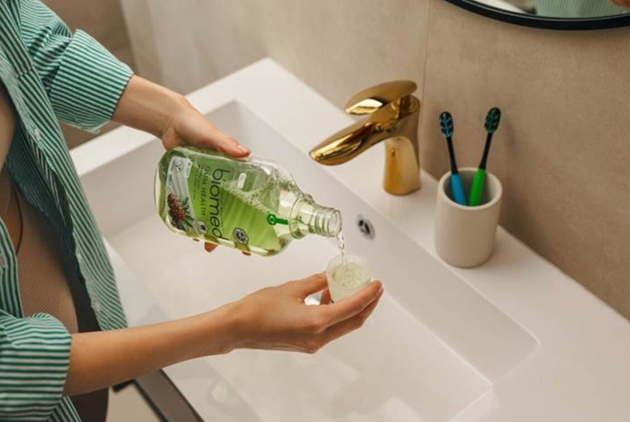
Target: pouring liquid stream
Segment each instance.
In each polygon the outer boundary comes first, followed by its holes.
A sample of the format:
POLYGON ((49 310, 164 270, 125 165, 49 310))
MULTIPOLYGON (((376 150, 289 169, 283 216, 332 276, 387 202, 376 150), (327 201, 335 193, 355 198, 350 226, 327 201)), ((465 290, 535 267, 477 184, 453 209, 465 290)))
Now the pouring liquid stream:
POLYGON ((337 236, 337 244, 341 254, 342 258, 342 265, 346 265, 346 259, 345 242, 344 238, 343 233, 341 230, 337 236))

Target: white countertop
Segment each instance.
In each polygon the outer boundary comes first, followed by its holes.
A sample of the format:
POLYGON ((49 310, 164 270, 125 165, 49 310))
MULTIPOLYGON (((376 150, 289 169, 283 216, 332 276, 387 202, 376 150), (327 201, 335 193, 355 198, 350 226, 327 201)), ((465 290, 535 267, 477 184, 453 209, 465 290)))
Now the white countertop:
MULTIPOLYGON (((458 276, 532 335, 539 342, 534 353, 509 372, 493 382, 486 392, 450 420, 454 422, 566 421, 575 422, 626 422, 630 420, 630 323, 579 285, 500 228, 495 255, 482 267, 469 270, 449 268, 458 276)), ((189 95, 189 99, 202 111, 212 110, 237 99, 306 152, 320 140, 353 121, 273 61, 265 59, 189 95), (270 107, 264 99, 281 95, 284 108, 270 107), (313 128, 305 134, 303 127, 313 128), (313 120, 322 122, 314 127, 313 120)), ((345 165, 327 168, 332 175, 359 195, 385 217, 431 254, 435 255, 433 244, 433 227, 437 181, 422 173, 423 190, 406 197, 392 197, 382 192, 381 183, 383 163, 382 152, 369 151, 345 165)), ((152 141, 152 136, 122 127, 104 135, 95 142, 72 151, 79 173, 83 175, 125 152, 152 141)), ((132 325, 162 319, 159 303, 173 298, 152 298, 131 278, 123 275, 120 279, 122 295, 132 325)), ((176 384, 197 408, 205 406, 203 397, 195 396, 199 381, 186 375, 193 362, 167 369, 176 384)))

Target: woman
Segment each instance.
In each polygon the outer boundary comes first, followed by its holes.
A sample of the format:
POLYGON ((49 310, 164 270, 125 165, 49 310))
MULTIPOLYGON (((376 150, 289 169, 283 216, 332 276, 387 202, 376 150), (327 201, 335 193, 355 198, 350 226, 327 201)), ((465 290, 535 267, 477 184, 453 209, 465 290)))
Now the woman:
POLYGON ((191 358, 226 353, 238 347, 314 352, 325 344, 359 327, 375 308, 383 291, 381 283, 376 281, 359 294, 340 303, 312 307, 304 305, 305 296, 326 289, 325 277, 318 275, 259 291, 208 313, 176 321, 128 329, 109 260, 59 129, 57 119, 86 130, 96 131, 110 119, 149 132, 160 138, 167 149, 184 143, 218 150, 235 157, 246 157, 250 152, 213 126, 181 96, 138 77, 84 32, 71 33, 55 14, 37 0, 0 0, 0 215, 0 421, 104 421, 108 387, 140 375, 191 358))

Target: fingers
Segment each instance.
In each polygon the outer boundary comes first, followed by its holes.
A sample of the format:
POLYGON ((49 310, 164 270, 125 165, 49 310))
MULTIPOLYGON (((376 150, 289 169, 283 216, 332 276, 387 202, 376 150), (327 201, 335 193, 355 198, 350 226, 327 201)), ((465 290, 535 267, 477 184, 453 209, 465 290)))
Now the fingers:
POLYGON ((319 273, 304 279, 291 282, 291 284, 296 291, 296 293, 302 299, 310 295, 321 291, 327 287, 327 278, 325 273, 319 273))
POLYGON ((205 243, 204 246, 205 251, 210 252, 214 251, 218 246, 218 245, 213 244, 209 243, 205 243))
POLYGON ((377 306, 383 293, 381 289, 376 298, 364 309, 358 314, 331 327, 324 332, 321 346, 323 346, 334 340, 347 334, 361 327, 377 306))
MULTIPOLYGON (((208 252, 212 252, 219 246, 211 243, 205 243, 204 246, 205 251, 208 252)), ((246 251, 242 251, 242 254, 246 256, 251 256, 251 253, 246 251)))
POLYGON ((317 307, 316 311, 321 313, 320 317, 326 321, 326 326, 330 327, 343 321, 351 318, 360 313, 381 295, 383 291, 383 287, 381 281, 372 281, 369 286, 352 296, 341 301, 324 307, 317 307))
POLYGON ((193 106, 188 101, 184 101, 184 107, 180 108, 168 126, 163 130, 161 135, 163 144, 167 150, 178 145, 185 144, 203 148, 217 150, 233 157, 240 158, 248 156, 251 153, 249 149, 239 144, 237 140, 224 133, 215 126, 193 106))
POLYGON ((320 305, 327 305, 331 303, 331 297, 329 289, 325 289, 322 293, 322 295, 320 299, 320 305))
POLYGON ((194 111, 181 121, 179 131, 181 136, 186 143, 197 147, 214 149, 234 157, 239 158, 245 157, 250 154, 250 150, 242 145, 236 140, 221 131, 197 111, 194 111))
POLYGON ((202 142, 209 148, 215 149, 235 158, 244 158, 250 154, 250 150, 246 147, 242 145, 235 139, 222 133, 217 130, 215 134, 209 134, 204 138, 202 138, 202 142))

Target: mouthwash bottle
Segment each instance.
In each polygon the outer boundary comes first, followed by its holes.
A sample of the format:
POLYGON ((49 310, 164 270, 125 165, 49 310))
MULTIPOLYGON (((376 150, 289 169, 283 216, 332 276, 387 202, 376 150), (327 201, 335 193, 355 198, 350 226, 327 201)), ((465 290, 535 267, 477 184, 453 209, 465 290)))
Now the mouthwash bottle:
POLYGON ((155 200, 160 217, 172 231, 198 240, 270 257, 285 249, 292 240, 301 238, 309 234, 316 234, 328 237, 335 237, 341 232, 342 220, 339 210, 322 206, 314 202, 311 196, 301 191, 290 174, 276 163, 253 158, 243 159, 234 159, 217 152, 189 147, 177 147, 166 152, 159 162, 155 180, 155 200))

